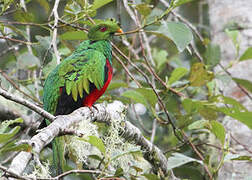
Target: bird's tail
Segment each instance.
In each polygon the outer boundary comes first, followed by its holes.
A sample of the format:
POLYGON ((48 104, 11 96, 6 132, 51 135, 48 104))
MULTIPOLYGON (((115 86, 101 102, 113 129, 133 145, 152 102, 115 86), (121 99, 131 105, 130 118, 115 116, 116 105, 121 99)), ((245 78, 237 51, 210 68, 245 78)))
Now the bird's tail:
MULTIPOLYGON (((64 141, 64 137, 62 136, 60 137, 55 137, 53 141, 52 142, 53 158, 53 167, 54 165, 56 175, 62 174, 66 169, 65 151, 65 147, 64 146, 65 142, 64 141)), ((48 120, 46 120, 46 124, 49 125, 50 123, 50 121, 48 120)))
POLYGON ((56 173, 56 175, 62 174, 65 170, 66 164, 65 156, 64 143, 64 138, 62 135, 61 137, 57 137, 52 141, 53 157, 53 162, 55 167, 56 173))

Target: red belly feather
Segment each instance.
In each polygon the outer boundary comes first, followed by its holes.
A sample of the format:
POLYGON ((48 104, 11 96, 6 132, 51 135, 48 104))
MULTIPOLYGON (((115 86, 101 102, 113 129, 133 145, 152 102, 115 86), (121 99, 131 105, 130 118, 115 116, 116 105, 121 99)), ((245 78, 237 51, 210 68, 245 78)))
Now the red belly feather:
POLYGON ((110 63, 107 58, 106 63, 107 68, 108 66, 108 76, 107 80, 104 85, 100 90, 96 89, 91 92, 84 100, 83 102, 83 106, 85 106, 92 107, 92 106, 101 95, 103 95, 107 88, 112 78, 113 72, 113 71, 112 67, 110 63))

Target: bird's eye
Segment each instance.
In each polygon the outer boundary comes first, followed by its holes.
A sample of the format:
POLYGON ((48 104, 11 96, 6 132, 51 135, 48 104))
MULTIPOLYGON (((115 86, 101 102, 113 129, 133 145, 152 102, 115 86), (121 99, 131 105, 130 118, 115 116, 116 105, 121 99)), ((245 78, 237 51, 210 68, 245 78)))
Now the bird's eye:
POLYGON ((100 30, 102 32, 106 31, 108 29, 105 27, 101 27, 100 30))

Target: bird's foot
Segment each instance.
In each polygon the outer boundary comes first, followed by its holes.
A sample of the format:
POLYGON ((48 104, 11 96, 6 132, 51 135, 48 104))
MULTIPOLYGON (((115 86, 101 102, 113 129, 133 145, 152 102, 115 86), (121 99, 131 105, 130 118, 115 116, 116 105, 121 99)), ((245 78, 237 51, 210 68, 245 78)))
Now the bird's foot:
POLYGON ((94 116, 94 112, 92 108, 93 107, 89 107, 88 105, 88 107, 90 111, 92 116, 94 116))
POLYGON ((98 108, 94 105, 92 105, 93 108, 98 112, 99 112, 98 108))
POLYGON ((95 119, 94 116, 95 114, 94 109, 98 112, 99 112, 98 108, 96 106, 92 105, 92 107, 88 107, 91 112, 92 118, 92 122, 95 122, 96 121, 96 117, 95 119))

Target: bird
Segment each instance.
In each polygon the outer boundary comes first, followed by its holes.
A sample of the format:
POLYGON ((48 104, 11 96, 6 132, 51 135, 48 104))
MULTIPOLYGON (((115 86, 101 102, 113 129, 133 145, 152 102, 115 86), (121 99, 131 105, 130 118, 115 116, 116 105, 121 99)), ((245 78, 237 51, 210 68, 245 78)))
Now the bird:
MULTIPOLYGON (((83 41, 71 55, 66 58, 50 72, 45 81, 43 91, 43 109, 56 116, 69 114, 80 107, 89 107, 90 109, 100 96, 103 95, 111 81, 113 75, 112 60, 112 47, 110 41, 115 33, 123 33, 119 23, 113 19, 107 19, 92 26, 89 30, 87 36, 88 40, 83 41)), ((66 168, 66 164, 64 156, 64 141, 61 137, 57 137, 52 141, 53 157, 54 166, 56 166, 56 174, 61 174, 66 168)), ((49 125, 50 121, 46 119, 46 124, 49 125)))

